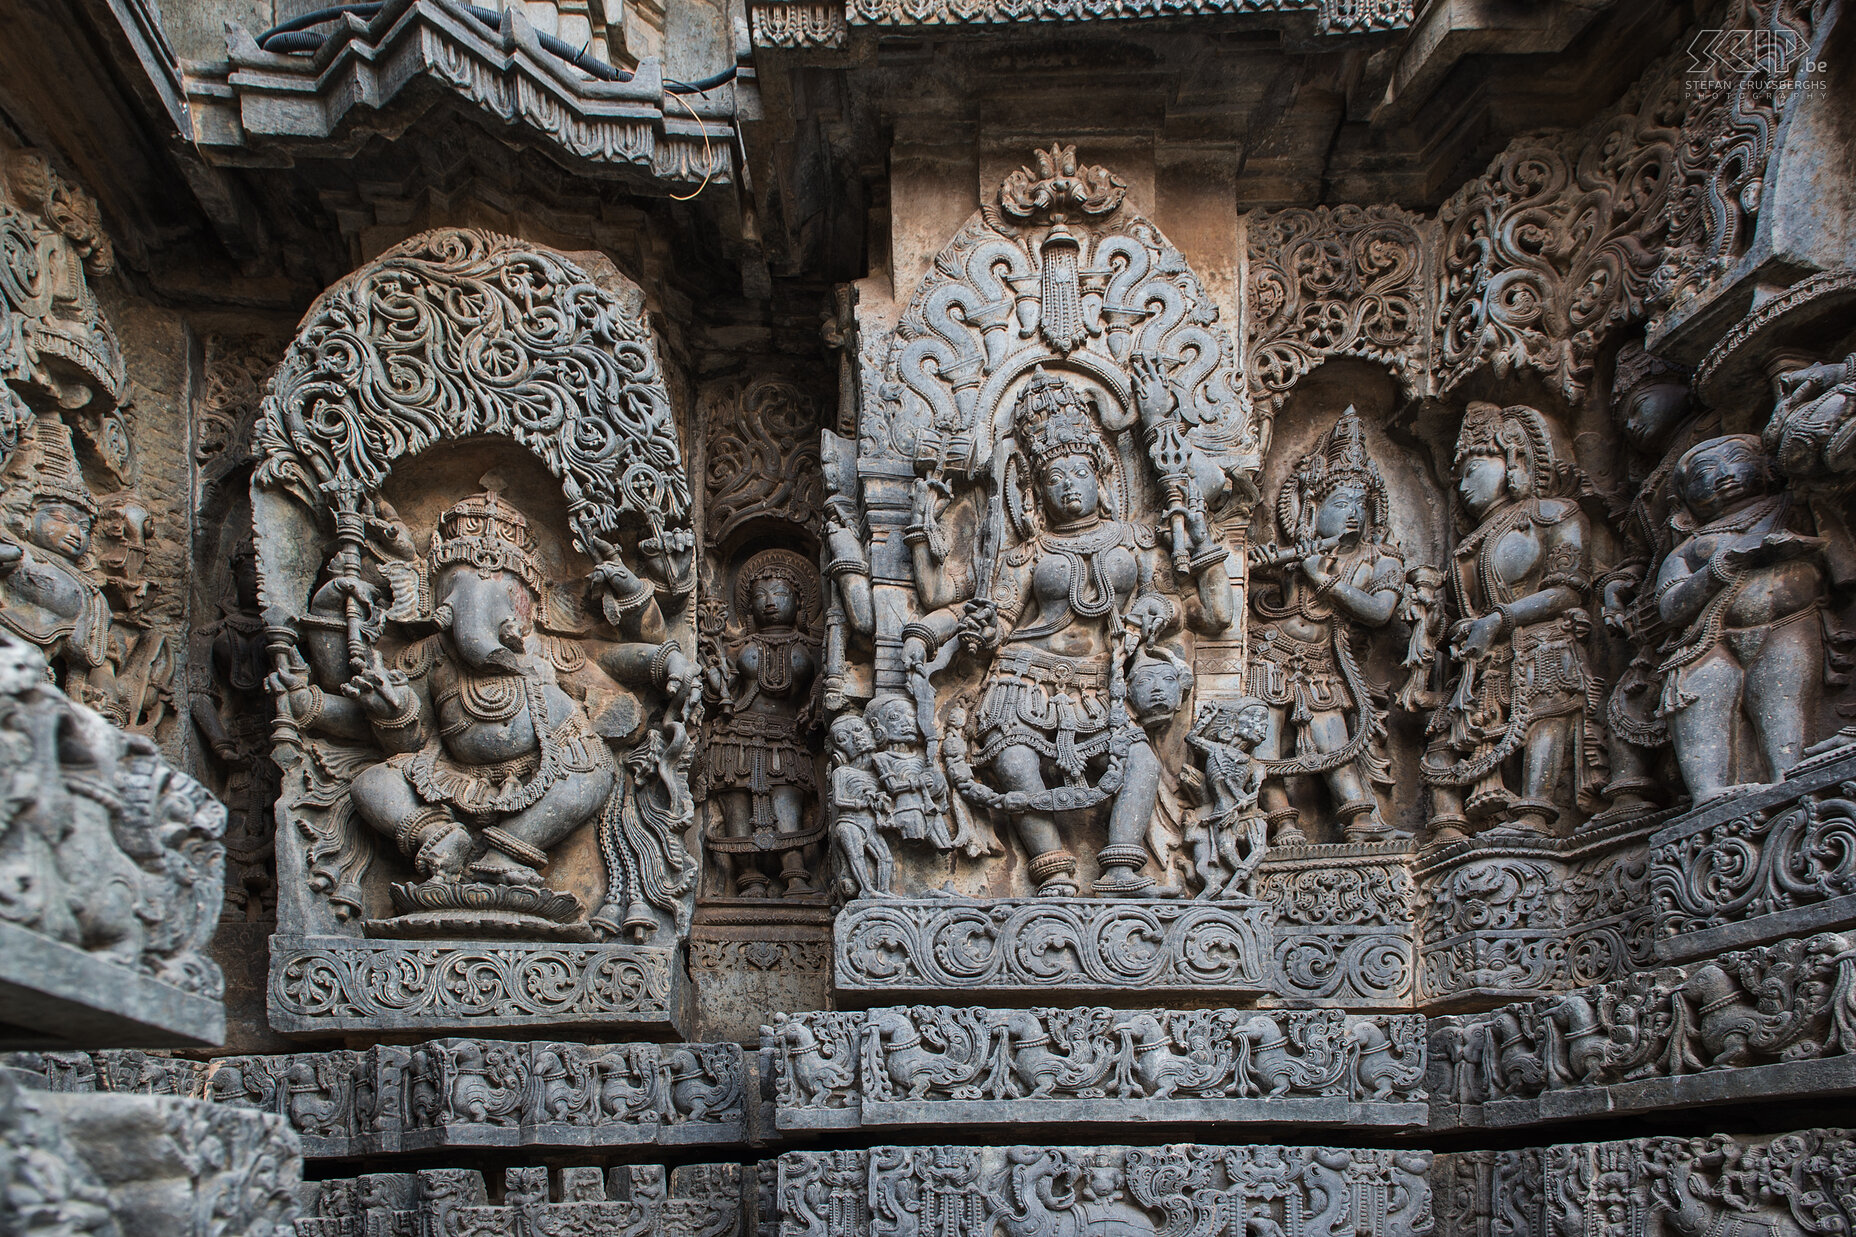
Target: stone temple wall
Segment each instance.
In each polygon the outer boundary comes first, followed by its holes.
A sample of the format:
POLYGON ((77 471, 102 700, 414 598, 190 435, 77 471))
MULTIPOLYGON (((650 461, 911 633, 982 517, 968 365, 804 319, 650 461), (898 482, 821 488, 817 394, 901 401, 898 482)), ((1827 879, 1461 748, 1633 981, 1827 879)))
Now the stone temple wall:
POLYGON ((708 1237, 1848 1237, 1856 1205, 1856 34, 1841 0, 1548 0, 1522 7, 1443 0, 646 4, 162 5, 125 0, 69 13, 23 4, 0 48, 0 785, 0 1233, 421 1237, 686 1234, 708 1237))

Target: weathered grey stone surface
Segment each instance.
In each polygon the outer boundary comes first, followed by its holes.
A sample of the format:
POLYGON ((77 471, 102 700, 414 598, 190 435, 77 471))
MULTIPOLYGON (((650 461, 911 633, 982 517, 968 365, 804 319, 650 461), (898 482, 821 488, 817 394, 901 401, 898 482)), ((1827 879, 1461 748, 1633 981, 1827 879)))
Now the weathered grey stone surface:
POLYGON ((300 1137, 305 1157, 326 1159, 462 1148, 559 1148, 741 1144, 748 1141, 749 1075, 738 1044, 598 1044, 448 1039, 356 1050, 218 1058, 207 1064, 126 1052, 51 1056, 35 1063, 53 1090, 139 1092, 175 1095, 281 1114, 300 1137))
POLYGON ((1426 1025, 1416 1015, 1348 1015, 1333 1011, 1263 1013, 1229 1009, 1196 1011, 1083 1008, 1002 1009, 896 1005, 858 1013, 782 1014, 762 1030, 761 1072, 774 1086, 777 1126, 785 1131, 962 1124, 1019 1126, 1146 1122, 1402 1126, 1425 1121, 1426 1025))
POLYGON ((1642 1232, 1652 1224, 1677 1233, 1759 1230, 1817 1234, 1839 1232, 1850 1222, 1852 1205, 1844 1180, 1852 1143, 1848 1129, 1814 1129, 1776 1135, 1657 1137, 1492 1151, 1467 1151, 1438 1156, 1432 1170, 1439 1237, 1483 1237, 1498 1232, 1535 1237, 1558 1231, 1569 1218, 1584 1232, 1609 1237, 1642 1232))
POLYGON ((223 976, 206 949, 218 915, 224 867, 222 837, 226 812, 200 784, 167 763, 146 738, 122 730, 49 683, 51 671, 39 650, 8 632, 0 634, 0 721, 10 738, 0 759, 7 808, 0 848, 0 877, 10 892, 0 907, 0 995, 7 997, 0 1040, 10 1045, 217 1045, 224 1039, 223 976))
POLYGON ((524 1237, 528 1234, 661 1234, 665 1237, 727 1237, 746 1233, 745 1218, 751 1213, 753 1176, 735 1164, 689 1164, 671 1169, 655 1166, 618 1167, 605 1172, 597 1168, 512 1168, 505 1170, 500 1203, 490 1204, 482 1172, 446 1168, 399 1174, 380 1173, 309 1183, 300 1188, 301 1217, 296 1222, 295 1237, 409 1237, 429 1233, 467 1233, 493 1237, 524 1237))
POLYGON ((1777 939, 1856 925, 1856 809, 1847 786, 1856 774, 1856 753, 1813 763, 1782 782, 1701 807, 1668 822, 1651 837, 1649 885, 1655 908, 1656 957, 1679 962, 1777 939))
POLYGON ((861 899, 846 906, 835 924, 835 982, 839 991, 930 994, 960 991, 1005 1000, 1055 989, 1083 994, 1150 990, 1211 995, 1255 994, 1272 990, 1271 912, 1261 904, 1048 899, 981 901, 958 899, 861 899))
POLYGON ((391 1026, 410 1031, 472 1030, 540 1026, 585 1026, 617 1031, 650 1027, 676 1028, 682 1019, 686 981, 676 950, 622 945, 528 944, 502 941, 414 942, 272 937, 270 998, 273 1022, 281 1031, 317 1034, 391 1026))
MULTIPOLYGON (((1856 9, 1846 0, 526 0, 511 11, 424 0, 316 11, 294 0, 14 4, 0 36, 0 625, 39 659, 0 700, 0 1042, 87 1048, 12 1064, 57 1086, 281 1117, 333 1183, 304 1191, 318 1237, 798 1232, 820 1237, 1849 1237, 1852 1147, 1838 1115, 1856 1094, 1856 187, 1856 9), (215 964, 233 990, 218 1051, 215 964)), ((59 1184, 77 1151, 28 1163, 77 1230, 116 1227, 102 1180, 59 1184)))
POLYGON ((297 1139, 276 1115, 232 1110, 190 1099, 134 1095, 53 1093, 23 1089, 15 1079, 0 1075, 0 1232, 94 1234, 100 1237, 168 1237, 179 1232, 207 1237, 288 1237, 297 1206, 292 1193, 301 1180, 297 1139))
POLYGON ((958 1215, 969 1232, 1023 1234, 1066 1232, 1114 1234, 1196 1230, 1212 1237, 1237 1237, 1259 1225, 1310 1234, 1360 1234, 1364 1237, 1412 1237, 1432 1227, 1432 1194, 1426 1175, 1430 1152, 1295 1147, 1174 1144, 1163 1146, 1040 1147, 882 1146, 860 1151, 789 1152, 779 1159, 777 1194, 781 1237, 862 1237, 913 1222, 914 1216, 958 1215))
POLYGON ((1625 979, 1484 1012, 1430 1019, 1431 1128, 1520 1126, 1611 1113, 1642 1113, 1755 1098, 1808 1100, 1856 1092, 1856 948, 1850 936, 1824 933, 1759 948, 1728 952, 1706 961, 1637 972, 1625 979))

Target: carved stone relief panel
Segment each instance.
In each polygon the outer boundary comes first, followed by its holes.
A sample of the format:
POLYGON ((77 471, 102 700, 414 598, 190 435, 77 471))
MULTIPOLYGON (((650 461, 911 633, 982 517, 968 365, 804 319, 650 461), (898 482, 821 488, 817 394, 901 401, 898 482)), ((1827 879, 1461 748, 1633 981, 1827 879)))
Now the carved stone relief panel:
POLYGON ((863 1013, 782 1014, 762 1030, 762 1075, 774 1082, 778 1128, 794 1130, 973 1123, 1052 1124, 1132 1121, 1289 1122, 1314 1125, 1406 1125, 1424 1120, 1425 1024, 1416 1015, 1350 1015, 1334 1010, 1263 1013, 1252 1010, 1114 1010, 1096 1007, 991 1009, 925 1006, 882 1007, 863 1013))
POLYGON ((251 440, 269 373, 284 345, 267 337, 212 335, 203 340, 203 382, 194 418, 195 505, 201 516, 196 539, 192 636, 187 658, 189 711, 202 751, 202 776, 228 808, 225 919, 230 922, 274 923, 276 907, 274 815, 281 775, 269 752, 273 706, 263 684, 271 669, 251 531, 249 478, 256 461, 251 440))
POLYGON ((686 935, 697 865, 684 837, 694 815, 687 774, 702 703, 693 662, 694 535, 682 451, 639 291, 615 272, 484 232, 440 231, 413 238, 330 289, 310 312, 271 382, 258 428, 253 497, 277 750, 285 769, 279 816, 280 937, 272 950, 272 1008, 277 1026, 384 1013, 399 1001, 410 1026, 468 1025, 493 1009, 524 1022, 560 1009, 572 1021, 623 1021, 670 997, 667 954, 686 935), (365 937, 369 951, 398 960, 405 997, 388 997, 356 962, 365 937), (449 967, 507 976, 507 988, 440 995, 449 967), (555 976, 544 996, 524 977, 534 965, 555 976))
POLYGON ((325 1159, 467 1148, 545 1148, 722 1145, 746 1142, 748 1076, 740 1047, 734 1044, 597 1044, 451 1039, 365 1049, 218 1058, 208 1064, 123 1052, 45 1057, 38 1069, 55 1090, 170 1094, 281 1114, 302 1140, 304 1156, 325 1159))
POLYGON ((1842 1232, 1851 1220, 1845 1168, 1852 1150, 1849 1130, 1813 1129, 1777 1135, 1664 1137, 1442 1155, 1435 1164, 1438 1233, 1451 1237, 1539 1237, 1571 1231, 1609 1237, 1653 1231, 1688 1233, 1764 1230, 1814 1234, 1842 1232))
POLYGON ((1482 175, 1464 185, 1437 213, 1443 229, 1434 350, 1435 392, 1446 396, 1472 375, 1487 368, 1499 381, 1517 370, 1532 370, 1571 401, 1581 398, 1610 336, 1641 316, 1658 269, 1660 232, 1666 224, 1680 107, 1674 83, 1657 83, 1581 131, 1518 138, 1482 175))
MULTIPOLYGON (((1206 705, 1240 701, 1241 549, 1266 430, 1253 416, 1215 307, 1181 257, 1133 206, 1115 173, 1056 146, 1011 175, 941 253, 893 329, 859 332, 887 337, 878 383, 865 387, 855 443, 825 437, 826 560, 850 661, 868 657, 869 671, 840 673, 827 649, 827 699, 842 703, 831 727, 834 834, 844 872, 861 895, 839 920, 839 983, 860 964, 848 939, 878 916, 930 919, 963 912, 930 902, 883 908, 885 898, 945 889, 982 897, 1057 899, 1000 908, 1008 935, 1020 918, 1068 914, 1102 932, 1123 912, 1109 903, 1068 905, 1075 898, 1150 900, 1200 891, 1185 875, 1181 769, 1194 719, 1206 705)), ((1223 735, 1236 716, 1197 728, 1217 767, 1196 777, 1221 821, 1242 789, 1252 739, 1223 735)), ((1193 909, 1268 954, 1238 880, 1232 905, 1193 909)), ((1259 961, 1235 960, 1226 969, 1256 983, 1259 961)), ((1114 982, 1112 961, 1089 983, 1114 982)))
POLYGON ((1269 709, 1268 737, 1256 750, 1264 776, 1257 811, 1266 819, 1271 850, 1337 842, 1386 843, 1417 835, 1426 821, 1419 765, 1426 724, 1436 704, 1435 666, 1446 622, 1443 572, 1448 506, 1414 441, 1400 439, 1391 427, 1391 383, 1355 363, 1331 363, 1278 413, 1263 476, 1268 503, 1252 519, 1249 559, 1248 691, 1269 709), (1339 388, 1353 391, 1365 409, 1319 410, 1339 388))
POLYGON ((61 178, 41 152, 0 150, 0 397, 0 486, 4 486, 4 542, 0 544, 0 624, 43 650, 59 686, 121 727, 168 740, 174 703, 171 685, 184 604, 185 538, 172 535, 186 525, 188 496, 166 480, 181 470, 161 467, 146 481, 136 447, 132 393, 121 345, 90 280, 113 271, 114 255, 93 198, 61 178))
POLYGON ((435 1169, 409 1173, 380 1173, 307 1183, 299 1191, 301 1214, 294 1229, 298 1237, 349 1237, 354 1234, 406 1237, 428 1233, 467 1233, 482 1237, 524 1237, 528 1234, 660 1234, 664 1237, 717 1237, 740 1232, 752 1199, 743 1197, 745 1174, 736 1164, 697 1164, 668 1168, 651 1164, 610 1168, 506 1168, 499 1202, 492 1204, 482 1172, 469 1169, 435 1169))
POLYGON ((1194 1232, 1213 1237, 1236 1237, 1259 1228, 1313 1237, 1356 1233, 1364 1237, 1413 1237, 1431 1227, 1431 1188, 1424 1175, 1431 1162, 1430 1152, 1269 1146, 1222 1147, 1178 1144, 1152 1147, 1040 1147, 878 1146, 865 1151, 790 1152, 779 1158, 778 1201, 781 1237, 852 1237, 913 1229, 919 1216, 938 1220, 938 1232, 1029 1237, 1035 1234, 1194 1232))
POLYGON ((1562 993, 1477 1014, 1431 1019, 1431 1121, 1434 1128, 1471 1124, 1523 1125, 1598 1113, 1639 1112, 1736 1096, 1799 1097, 1845 1091, 1856 1085, 1856 1005, 1856 951, 1849 936, 1825 933, 1765 947, 1728 952, 1688 967, 1646 969, 1600 986, 1562 993))
POLYGON ((219 1044, 224 1028, 222 971, 207 951, 220 912, 225 811, 201 785, 169 764, 148 737, 127 732, 53 687, 46 660, 37 646, 0 631, 0 784, 4 784, 4 828, 0 830, 0 882, 10 893, 0 904, 0 986, 9 1001, 9 1037, 16 1043, 219 1044))
POLYGON ((1400 378, 1407 394, 1418 394, 1428 386, 1435 279, 1436 225, 1391 205, 1299 208, 1250 214, 1245 220, 1247 305, 1243 370, 1253 401, 1280 409, 1288 392, 1311 370, 1330 357, 1348 356, 1381 362, 1400 378))
POLYGON ((1649 331, 1655 336, 1664 336, 1720 292, 1754 244, 1767 192, 1767 174, 1795 76, 1804 70, 1824 16, 1824 6, 1807 0, 1735 0, 1706 34, 1724 46, 1759 44, 1775 51, 1756 59, 1711 55, 1680 58, 1683 101, 1679 136, 1668 173, 1670 186, 1660 264, 1651 283, 1649 331))
POLYGON ((186 1099, 137 1095, 59 1094, 26 1091, 14 1078, 0 1076, 0 1230, 14 1233, 49 1232, 115 1237, 120 1234, 189 1233, 204 1237, 291 1237, 296 1208, 292 1192, 300 1181, 300 1163, 294 1138, 281 1118, 265 1113, 228 1110, 186 1099))

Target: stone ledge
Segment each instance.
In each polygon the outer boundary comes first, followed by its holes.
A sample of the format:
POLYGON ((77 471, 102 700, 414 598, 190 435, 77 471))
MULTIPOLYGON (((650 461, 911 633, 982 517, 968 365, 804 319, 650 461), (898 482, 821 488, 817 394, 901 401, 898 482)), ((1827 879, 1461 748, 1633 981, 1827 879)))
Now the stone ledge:
POLYGON ((1650 837, 1649 891, 1653 902, 1656 956, 1677 963, 1810 932, 1856 926, 1856 803, 1843 788, 1856 780, 1856 750, 1806 763, 1788 779, 1715 801, 1670 821, 1650 837))
POLYGON ((1261 903, 1088 899, 859 899, 845 906, 834 925, 834 980, 839 993, 854 999, 860 993, 982 996, 1003 1001, 1056 990, 1108 1000, 1142 998, 1149 992, 1229 998, 1274 991, 1273 909, 1261 903))
POLYGON ((687 984, 675 949, 622 945, 528 944, 506 941, 403 941, 273 935, 267 1001, 272 1028, 284 1034, 325 1034, 343 1031, 478 1032, 507 1028, 650 1030, 681 1035, 687 984))
POLYGON ((0 1048, 123 1047, 171 1048, 220 1046, 225 1039, 225 1014, 222 1002, 193 994, 10 923, 0 924, 0 1048))
POLYGON ((379 133, 397 137, 430 105, 427 91, 445 91, 495 121, 525 132, 596 174, 622 174, 643 191, 674 192, 704 183, 729 184, 734 178, 735 86, 669 102, 658 59, 643 60, 629 81, 600 81, 580 75, 543 49, 519 8, 495 31, 432 0, 393 0, 368 21, 353 17, 334 26, 325 45, 313 54, 287 55, 262 51, 249 33, 235 26, 228 37, 229 61, 187 79, 198 147, 214 162, 227 165, 287 163, 299 151, 325 157, 357 147, 379 133))
POLYGON ((1597 987, 1550 995, 1476 1014, 1430 1020, 1431 1130, 1515 1127, 1588 1117, 1761 1100, 1805 1099, 1856 1091, 1856 937, 1822 934, 1690 964, 1641 972, 1597 987))
POLYGON ((1421 1015, 1347 1014, 1339 1011, 1179 1010, 1040 1007, 1020 1009, 896 1006, 862 1012, 816 1011, 777 1015, 762 1031, 760 1075, 775 1107, 774 1128, 789 1131, 956 1125, 1237 1123, 1399 1127, 1426 1123, 1427 1026, 1421 1015))
POLYGON ((53 1092, 106 1092, 185 1095, 228 1107, 280 1113, 300 1137, 306 1158, 329 1159, 467 1148, 691 1147, 745 1144, 749 1140, 746 1107, 751 1085, 739 1044, 630 1044, 448 1039, 415 1044, 268 1056, 229 1056, 203 1062, 125 1052, 47 1055, 38 1065, 53 1092))
POLYGON ((0 1232, 165 1237, 169 1234, 237 1234, 241 1237, 288 1237, 296 1209, 293 1194, 301 1178, 297 1140, 280 1117, 167 1096, 51 1093, 25 1090, 11 1077, 0 1078, 0 1232))
MULTIPOLYGON (((919 1231, 953 1234, 1097 1234, 1118 1237, 1164 1232, 1202 1237, 1249 1237, 1258 1232, 1365 1237, 1415 1237, 1432 1229, 1432 1188, 1426 1176, 1433 1159, 1429 1152, 1294 1146, 1173 1144, 1160 1146, 881 1146, 855 1151, 789 1152, 778 1159, 773 1194, 779 1237, 868 1237, 870 1233, 918 1231, 907 1223, 913 1216, 950 1218, 947 1226, 919 1231)), ((763 1214, 761 1232, 776 1232, 763 1214)))
POLYGON ((1720 1104, 1742 1104, 1771 1099, 1814 1099, 1856 1094, 1856 1058, 1833 1058, 1724 1069, 1688 1076, 1549 1091, 1533 1099, 1511 1099, 1464 1105, 1430 1102, 1429 1128, 1433 1133, 1476 1128, 1504 1129, 1604 1116, 1623 1116, 1720 1104))

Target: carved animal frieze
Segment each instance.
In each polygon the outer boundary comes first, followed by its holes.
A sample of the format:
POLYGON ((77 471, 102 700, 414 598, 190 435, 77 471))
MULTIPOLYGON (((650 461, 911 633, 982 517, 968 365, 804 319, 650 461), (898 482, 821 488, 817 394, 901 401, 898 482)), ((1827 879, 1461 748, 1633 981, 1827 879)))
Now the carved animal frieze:
POLYGON ((1432 1171, 1439 1237, 1546 1237, 1571 1231, 1599 1237, 1626 1237, 1652 1230, 1687 1237, 1730 1232, 1784 1233, 1792 1237, 1843 1232, 1852 1221, 1846 1167, 1853 1150, 1850 1130, 1810 1129, 1789 1133, 1740 1137, 1718 1134, 1697 1137, 1661 1136, 1627 1140, 1439 1155, 1432 1171))
POLYGON ((125 1052, 49 1055, 32 1063, 54 1089, 174 1095, 281 1114, 312 1158, 336 1158, 472 1147, 546 1147, 729 1144, 745 1141, 746 1070, 742 1050, 735 1044, 576 1043, 451 1039, 357 1050, 217 1058, 209 1064, 125 1052))
POLYGON ((781 1237, 864 1237, 875 1232, 902 1231, 919 1216, 959 1216, 960 1227, 941 1231, 980 1235, 1200 1233, 1208 1237, 1241 1237, 1258 1229, 1320 1237, 1415 1237, 1431 1228, 1430 1152, 1252 1145, 1228 1147, 1178 1144, 1160 1146, 1043 1147, 878 1146, 865 1151, 789 1152, 779 1159, 777 1195, 781 1237))
POLYGON ((773 1080, 777 1124, 784 1129, 875 1127, 956 1122, 1272 1121, 1398 1125, 1421 1121, 1425 1066, 1424 1019, 1414 1015, 1349 1015, 1339 1011, 1119 1010, 1095 1007, 999 1009, 901 1005, 857 1013, 784 1014, 762 1030, 762 1072, 773 1080))
POLYGON ((1826 933, 1765 947, 1727 952, 1710 961, 1641 971, 1603 985, 1550 995, 1483 1013, 1431 1020, 1432 1102, 1484 1108, 1477 1120, 1516 1124, 1585 1112, 1645 1110, 1707 1092, 1728 1078, 1722 1071, 1762 1070, 1733 1080, 1737 1094, 1821 1093, 1856 1083, 1856 937, 1826 933))

